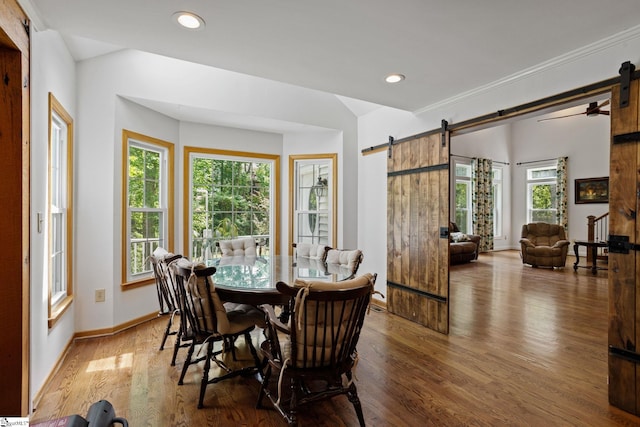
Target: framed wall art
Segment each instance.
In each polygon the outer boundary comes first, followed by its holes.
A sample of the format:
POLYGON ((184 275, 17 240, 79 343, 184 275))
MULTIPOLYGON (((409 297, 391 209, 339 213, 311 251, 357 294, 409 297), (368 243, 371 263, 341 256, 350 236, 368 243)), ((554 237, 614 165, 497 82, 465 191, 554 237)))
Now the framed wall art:
POLYGON ((599 178, 593 178, 575 179, 575 204, 590 203, 608 203, 609 195, 609 177, 601 177, 599 178))

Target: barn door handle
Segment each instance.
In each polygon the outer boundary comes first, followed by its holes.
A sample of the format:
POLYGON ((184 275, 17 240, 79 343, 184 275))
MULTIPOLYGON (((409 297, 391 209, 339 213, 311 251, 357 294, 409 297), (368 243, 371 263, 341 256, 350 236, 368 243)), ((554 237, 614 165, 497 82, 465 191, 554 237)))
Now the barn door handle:
POLYGON ((444 239, 448 238, 449 234, 449 230, 448 227, 440 227, 440 238, 444 238, 444 239))
POLYGON ((628 254, 632 250, 636 251, 640 250, 640 245, 633 243, 629 242, 629 236, 615 235, 610 235, 608 240, 609 252, 612 253, 628 254))

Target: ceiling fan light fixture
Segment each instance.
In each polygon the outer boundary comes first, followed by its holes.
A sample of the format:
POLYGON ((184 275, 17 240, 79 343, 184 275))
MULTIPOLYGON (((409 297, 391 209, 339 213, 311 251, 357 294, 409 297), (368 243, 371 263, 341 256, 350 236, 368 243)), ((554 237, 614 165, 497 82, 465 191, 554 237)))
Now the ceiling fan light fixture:
POLYGON ((386 75, 385 81, 388 83, 397 83, 403 81, 405 78, 404 74, 394 73, 387 76, 386 75))
POLYGON ((173 20, 179 25, 184 28, 191 30, 200 30, 204 28, 205 24, 204 20, 199 16, 191 12, 180 11, 173 14, 173 20))

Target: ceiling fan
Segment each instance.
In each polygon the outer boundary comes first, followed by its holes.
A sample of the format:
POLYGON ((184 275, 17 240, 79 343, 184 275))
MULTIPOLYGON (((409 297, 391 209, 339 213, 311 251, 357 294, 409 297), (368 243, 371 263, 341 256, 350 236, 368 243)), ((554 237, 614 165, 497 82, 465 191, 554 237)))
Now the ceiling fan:
POLYGON ((584 112, 562 116, 543 119, 538 120, 538 122, 563 118, 581 115, 591 116, 604 115, 609 115, 611 112, 603 110, 600 109, 610 103, 609 99, 599 104, 599 106, 597 102, 591 102, 588 106, 584 112))

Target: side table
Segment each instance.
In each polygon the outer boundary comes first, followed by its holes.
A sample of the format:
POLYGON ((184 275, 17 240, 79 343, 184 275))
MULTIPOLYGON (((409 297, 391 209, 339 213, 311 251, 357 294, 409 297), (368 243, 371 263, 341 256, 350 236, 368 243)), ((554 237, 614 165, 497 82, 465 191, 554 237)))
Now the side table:
POLYGON ((592 274, 596 274, 598 270, 607 270, 607 267, 597 267, 597 252, 598 248, 604 248, 608 247, 608 243, 604 241, 580 240, 574 240, 574 251, 576 259, 573 267, 575 272, 580 268, 591 268, 592 274), (579 252, 578 250, 579 246, 585 246, 587 249, 587 251, 591 251, 592 257, 592 266, 579 266, 579 252))

